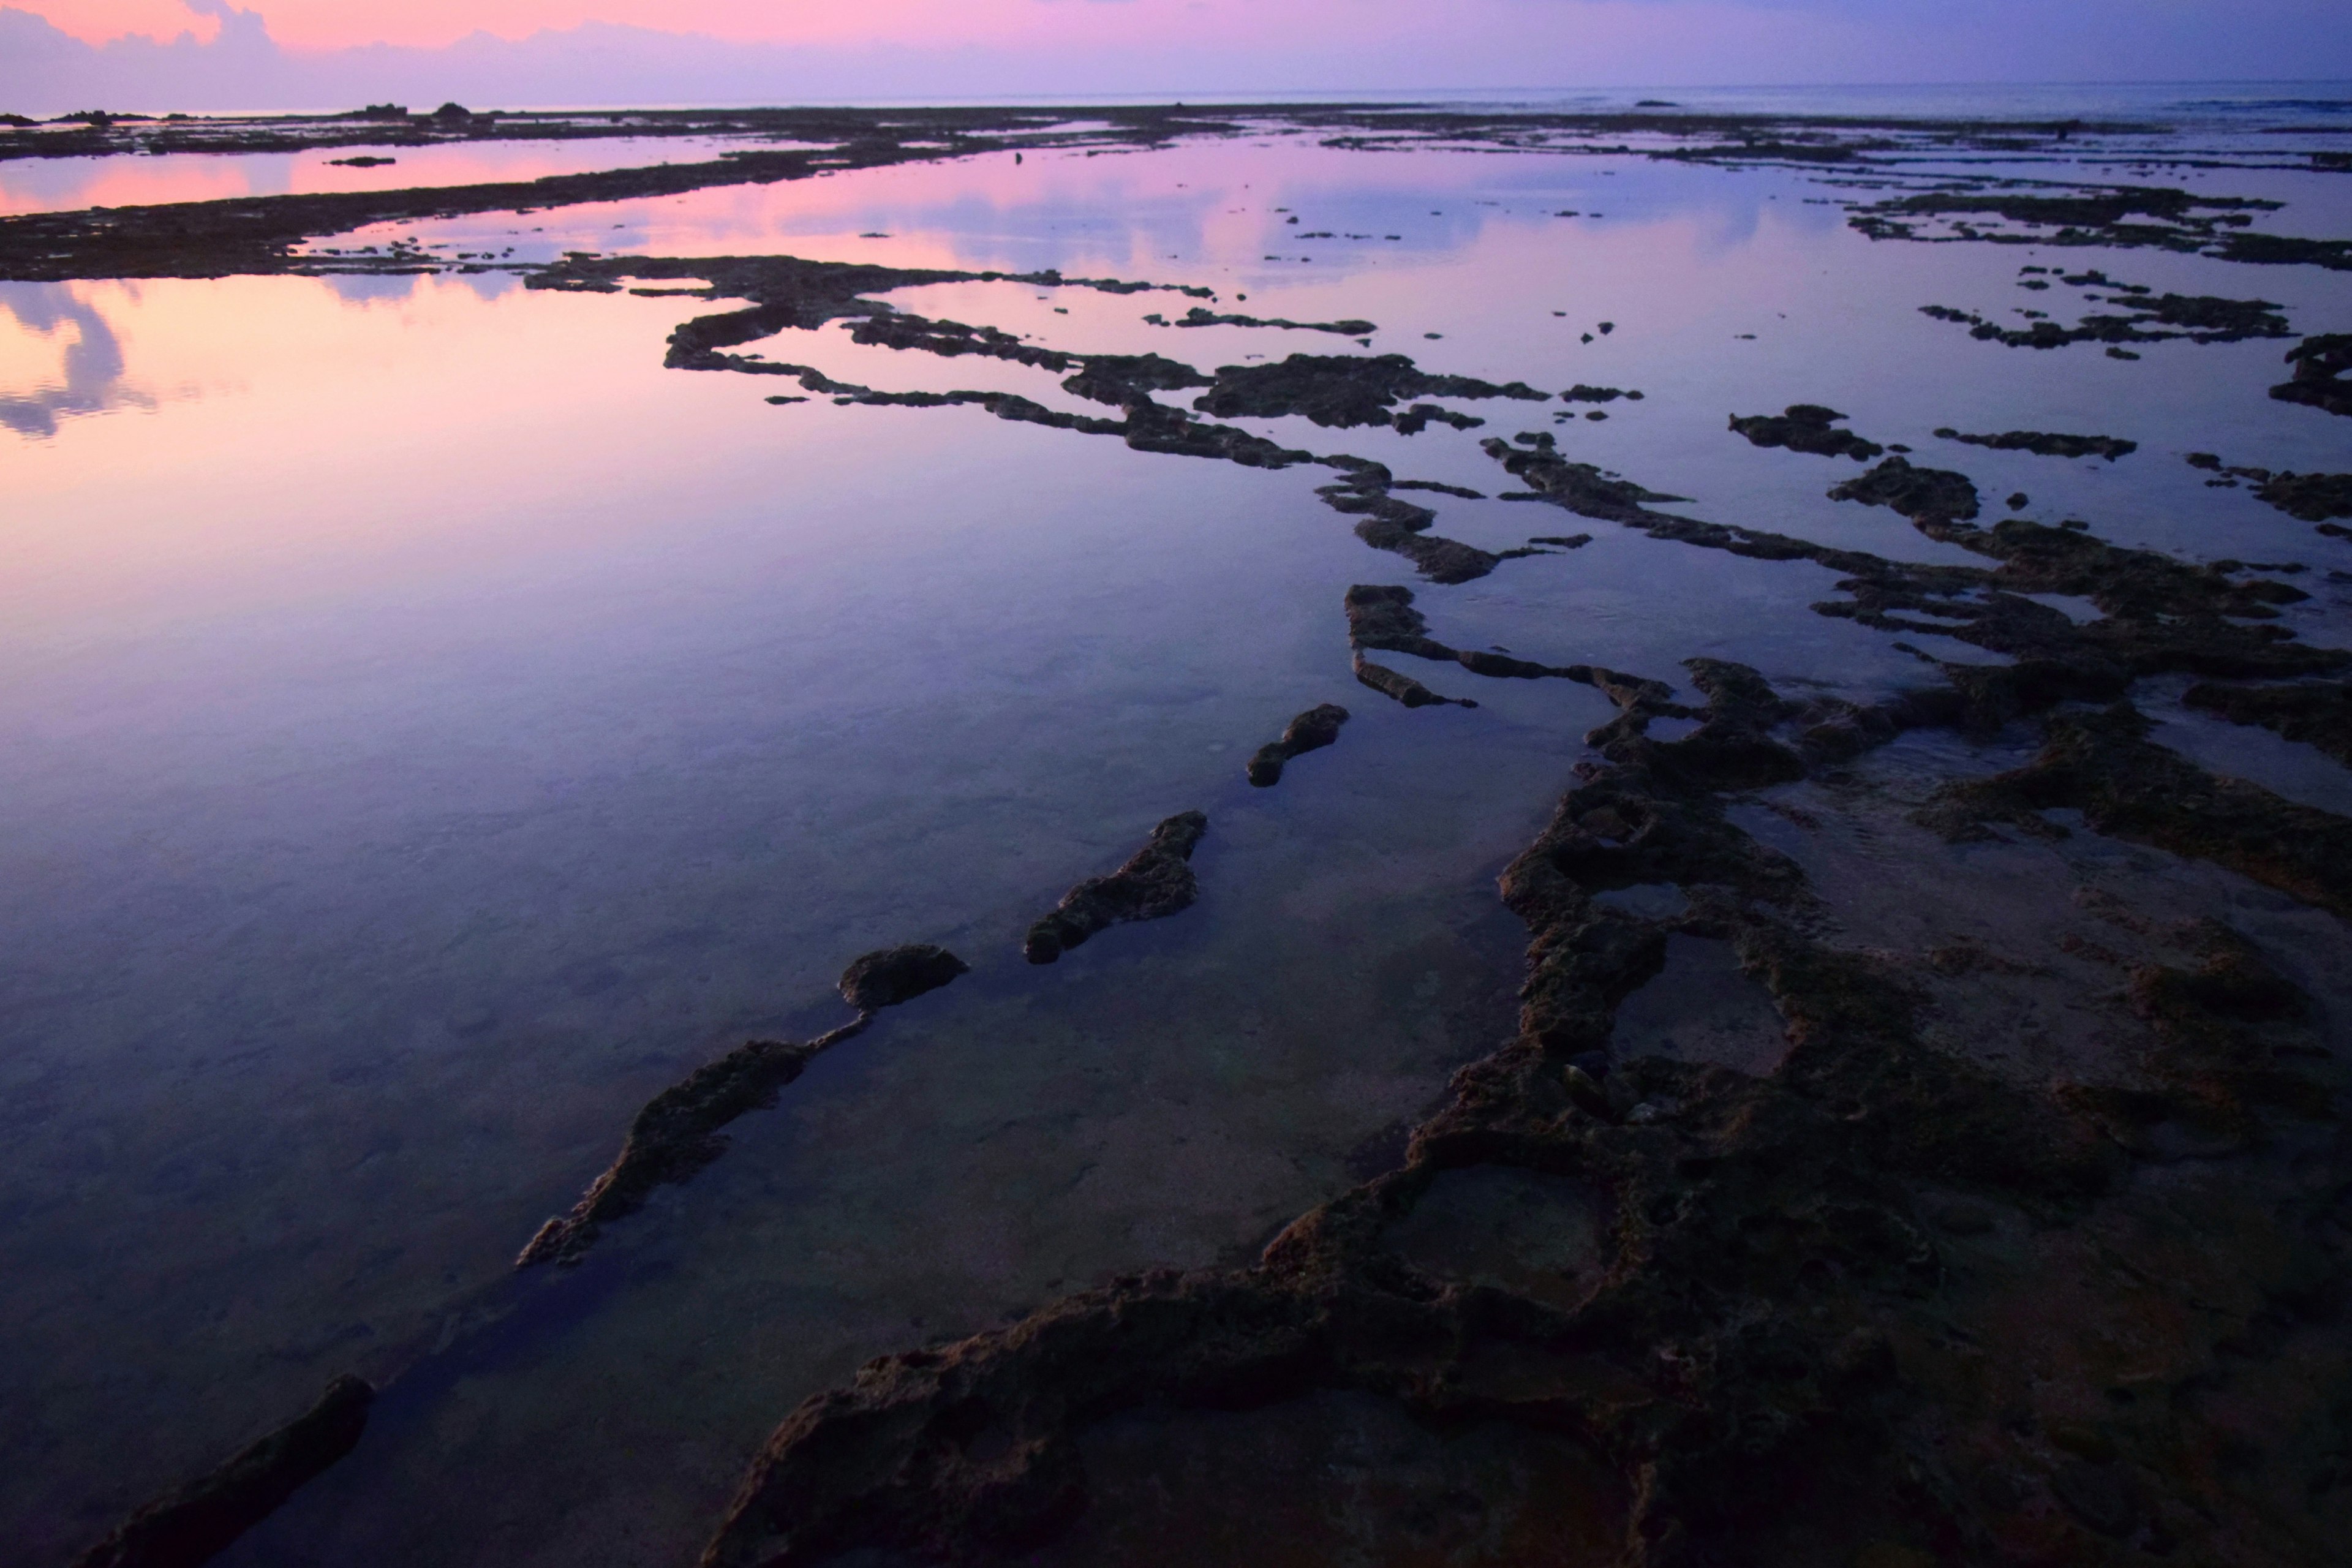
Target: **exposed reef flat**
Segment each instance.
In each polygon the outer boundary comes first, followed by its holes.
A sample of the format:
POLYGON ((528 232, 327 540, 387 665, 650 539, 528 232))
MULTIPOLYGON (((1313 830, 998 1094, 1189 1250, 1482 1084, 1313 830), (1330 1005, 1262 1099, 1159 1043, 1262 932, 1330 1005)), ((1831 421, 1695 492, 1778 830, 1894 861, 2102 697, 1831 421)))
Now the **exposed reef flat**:
POLYGON ((635 1118, 619 1154, 567 1215, 547 1220, 515 1259, 517 1268, 545 1263, 577 1264, 607 1225, 636 1210, 657 1186, 686 1181, 725 1152, 721 1128, 752 1110, 768 1108, 820 1053, 865 1031, 879 1009, 903 1003, 944 985, 968 971, 968 965, 941 947, 915 944, 864 954, 844 971, 838 989, 858 1016, 853 1021, 804 1044, 772 1040, 751 1040, 655 1097, 635 1118))
MULTIPOLYGON (((2048 956, 2113 994, 2090 949, 2113 952, 2131 983, 2104 1013, 2135 1042, 2089 1079, 2014 1068, 1929 1040, 1939 1008, 1898 956, 1832 936, 1805 871, 1729 819, 1725 792, 1794 786, 1823 764, 1775 733, 1811 716, 1740 666, 1692 660, 1706 717, 1683 741, 1653 742, 1638 702, 1501 887, 1532 936, 1519 1037, 1454 1079, 1452 1104, 1414 1132, 1404 1164, 1300 1218, 1250 1268, 1127 1277, 961 1343, 869 1363, 854 1384, 812 1398, 776 1429, 703 1560, 708 1568, 789 1568, 865 1548, 986 1563, 1057 1561, 1055 1543, 1166 1520, 1108 1459, 1108 1434, 1223 1410, 1224 1443, 1289 1430, 1337 1390, 1437 1431, 1479 1425, 1487 1458, 1450 1471, 1465 1521, 1517 1521, 1543 1496, 1635 1563, 2042 1559, 2117 1563, 2152 1541, 2213 1561, 2316 1561, 2326 1511, 2271 1506, 2272 1486, 2219 1476, 2195 1457, 2234 1426, 2229 1403, 2157 1396, 2187 1386, 2265 1389, 2264 1465, 2291 1494, 2331 1473, 2326 1412, 2352 1368, 2323 1334, 2270 1338, 2255 1326, 2346 1278, 2343 1247, 2299 1246, 2352 1169, 2334 1128, 2343 1069, 2313 1041, 2311 1003, 2252 942, 2210 921, 2169 931, 2087 888, 2077 906, 2114 923, 2048 956), (1725 944, 1786 1022, 1788 1054, 1768 1076, 1612 1049, 1612 1021, 1679 935, 1725 944), (2147 1285, 2052 1300, 2051 1268, 2104 1255, 2147 1285), (1687 895, 1682 914, 1648 918, 1601 895, 1670 883, 1687 895), (2227 1180, 2163 1176, 2188 1152, 2239 1158, 2227 1180), (2207 1310, 2184 1316, 2152 1281, 2188 1278, 2207 1310), (1528 1231, 1504 1230, 1497 1202, 1545 1216, 1528 1231), (2251 1332, 2269 1345, 2259 1368, 2234 1358, 2251 1332)), ((1958 942, 1935 950, 1922 974, 2022 974, 2031 963, 1958 942)), ((1471 1522, 1456 1561, 1527 1561, 1471 1522)), ((1284 1512, 1331 1510, 1329 1468, 1284 1512)))
POLYGON ((181 1486, 141 1508, 109 1535, 74 1559, 74 1568, 193 1568, 219 1555, 247 1531, 280 1508, 297 1490, 341 1459, 356 1446, 364 1430, 375 1390, 363 1379, 345 1374, 330 1384, 312 1408, 247 1447, 215 1470, 181 1486))
POLYGON ((1023 952, 1032 964, 1048 964, 1112 924, 1164 918, 1190 907, 1198 898, 1198 881, 1188 862, 1207 827, 1207 816, 1195 809, 1165 819, 1156 826, 1146 844, 1114 872, 1080 882, 1066 894, 1055 910, 1033 924, 1024 940, 1023 952))

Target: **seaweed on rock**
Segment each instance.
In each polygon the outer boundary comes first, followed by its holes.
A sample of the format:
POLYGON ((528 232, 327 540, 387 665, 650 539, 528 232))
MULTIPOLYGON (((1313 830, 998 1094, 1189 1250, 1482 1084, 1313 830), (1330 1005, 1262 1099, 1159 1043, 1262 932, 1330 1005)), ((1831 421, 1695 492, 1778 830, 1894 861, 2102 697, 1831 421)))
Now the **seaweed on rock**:
POLYGON ((1081 881, 1066 894, 1055 910, 1034 923, 1024 938, 1024 953, 1034 965, 1050 963, 1112 924, 1164 918, 1191 906, 1198 897, 1198 881, 1188 862, 1207 827, 1207 816, 1195 809, 1167 818, 1156 826, 1144 847, 1111 874, 1081 881))

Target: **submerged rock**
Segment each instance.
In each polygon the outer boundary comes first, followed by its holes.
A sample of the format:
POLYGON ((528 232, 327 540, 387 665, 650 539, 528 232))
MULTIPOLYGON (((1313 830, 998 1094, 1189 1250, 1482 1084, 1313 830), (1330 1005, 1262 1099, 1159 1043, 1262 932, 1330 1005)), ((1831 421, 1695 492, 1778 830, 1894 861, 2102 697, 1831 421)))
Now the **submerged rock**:
POLYGON ((193 1568, 219 1555, 247 1531, 278 1510, 300 1488, 349 1454, 362 1436, 375 1389, 362 1378, 346 1374, 332 1381, 311 1409, 247 1447, 210 1474, 186 1483, 140 1509, 103 1540, 75 1559, 74 1568, 193 1568))
POLYGON ((1163 918, 1189 907, 1198 897, 1197 879, 1187 862, 1207 827, 1206 815, 1194 809, 1163 820, 1154 829, 1147 844, 1112 874, 1082 881, 1066 894, 1055 910, 1034 922, 1024 939, 1024 952, 1031 963, 1048 964, 1111 924, 1163 918))
POLYGON ((1287 762, 1306 752, 1335 744, 1341 726, 1351 717, 1345 708, 1326 702, 1296 716, 1285 729, 1279 739, 1260 748, 1250 759, 1244 771, 1251 785, 1268 788, 1280 781, 1287 762))
POLYGON ((2201 682, 2189 688, 2181 698, 2186 705, 2217 714, 2236 724, 2265 726, 2289 741, 2308 744, 2352 767, 2352 684, 2338 682, 2301 682, 2273 686, 2250 687, 2201 682))

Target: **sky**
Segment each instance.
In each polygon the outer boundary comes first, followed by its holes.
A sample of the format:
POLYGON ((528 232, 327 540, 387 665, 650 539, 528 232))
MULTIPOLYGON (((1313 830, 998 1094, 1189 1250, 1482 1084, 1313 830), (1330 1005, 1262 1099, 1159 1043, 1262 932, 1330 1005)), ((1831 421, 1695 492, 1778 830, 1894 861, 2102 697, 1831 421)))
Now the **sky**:
POLYGON ((2345 0, 0 0, 0 110, 328 107, 374 96, 529 103, 716 102, 1009 96, 1662 85, 2311 79, 2352 78, 2352 4, 2345 0))

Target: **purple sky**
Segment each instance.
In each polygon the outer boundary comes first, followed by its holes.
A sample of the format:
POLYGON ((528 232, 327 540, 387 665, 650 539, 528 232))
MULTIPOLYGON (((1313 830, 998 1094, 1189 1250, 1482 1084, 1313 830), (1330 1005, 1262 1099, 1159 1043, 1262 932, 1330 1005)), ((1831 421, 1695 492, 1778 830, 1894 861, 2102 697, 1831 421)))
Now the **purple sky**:
POLYGON ((370 96, 458 97, 509 103, 909 98, 1654 85, 2312 79, 2352 78, 2352 4, 2345 0, 258 0, 249 12, 223 0, 20 0, 0 6, 0 109, 323 107, 370 96))

